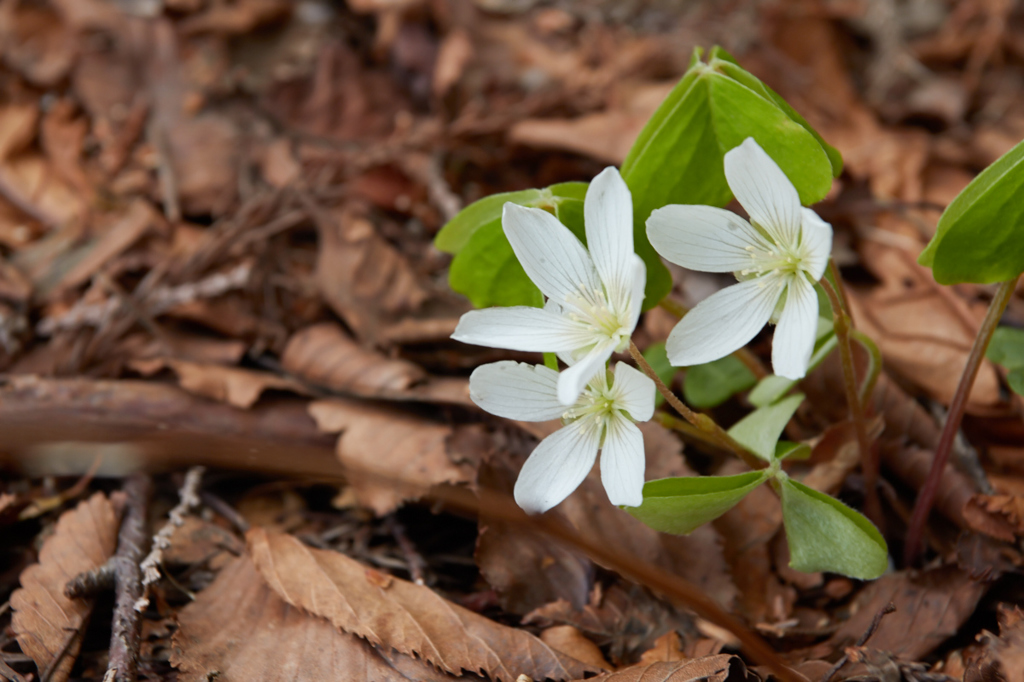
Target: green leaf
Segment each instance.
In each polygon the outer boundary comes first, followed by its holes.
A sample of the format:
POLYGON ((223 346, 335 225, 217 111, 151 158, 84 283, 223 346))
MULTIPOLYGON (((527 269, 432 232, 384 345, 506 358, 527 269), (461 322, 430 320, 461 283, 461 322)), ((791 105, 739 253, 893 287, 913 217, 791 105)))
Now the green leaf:
POLYGON ((1008 280, 1024 272, 1024 241, 1021 237, 1024 224, 1024 143, 1021 142, 978 175, 950 204, 940 218, 936 233, 917 261, 931 268, 937 282, 948 285, 965 282, 990 283, 1008 280))
POLYGON ((541 293, 528 277, 515 255, 502 229, 501 222, 502 207, 506 201, 549 210, 579 238, 585 243, 585 233, 583 219, 583 199, 587 187, 587 183, 571 182, 554 185, 544 190, 527 190, 490 196, 467 207, 448 223, 437 236, 435 244, 443 250, 458 250, 449 270, 449 283, 452 289, 468 297, 475 307, 527 305, 542 307, 543 299, 541 293))
POLYGON ((804 394, 794 394, 774 404, 759 408, 745 417, 728 430, 729 435, 752 452, 768 462, 773 461, 776 450, 776 445, 786 425, 804 398, 804 394))
POLYGON ((504 204, 510 202, 526 206, 534 206, 544 196, 543 190, 530 189, 520 191, 494 194, 481 199, 467 206, 441 228, 435 238, 434 245, 440 250, 448 253, 457 254, 468 244, 472 236, 481 228, 496 223, 500 226, 501 217, 504 204))
POLYGON ((623 163, 622 173, 633 194, 636 227, 644 225, 652 210, 671 203, 704 204, 723 206, 733 198, 724 176, 723 159, 725 153, 751 137, 777 162, 796 187, 803 203, 808 204, 821 200, 831 187, 831 179, 841 168, 836 151, 822 143, 806 122, 759 80, 738 66, 726 52, 715 49, 707 63, 700 61, 700 51, 696 52, 691 67, 642 130, 623 163))
MULTIPOLYGON (((796 385, 798 381, 774 375, 770 375, 761 379, 748 395, 748 400, 756 407, 762 407, 770 405, 778 400, 796 385)), ((808 368, 808 373, 817 368, 838 345, 834 332, 831 319, 819 317, 815 347, 808 368)))
POLYGON ((989 360, 1002 366, 1007 369, 1007 382, 1012 390, 1016 393, 1024 395, 1024 330, 1007 327, 998 327, 992 337, 986 355, 989 360))
POLYGON ((647 525, 659 531, 676 534, 687 534, 702 525, 720 516, 737 504, 748 493, 767 479, 769 475, 766 471, 754 471, 732 476, 686 477, 668 478, 646 482, 643 490, 644 500, 641 506, 623 508, 647 525))
POLYGON ((998 327, 993 334, 985 356, 990 360, 1008 369, 1024 368, 1024 330, 1007 327, 998 327))
MULTIPOLYGON (((664 342, 658 342, 648 346, 643 353, 644 357, 655 373, 667 386, 671 386, 672 380, 678 369, 672 365, 668 358, 664 342)), ((659 406, 664 402, 664 398, 659 391, 655 397, 655 407, 659 406)))
POLYGON ((862 515, 833 498, 790 479, 783 474, 779 474, 784 524, 790 549, 790 567, 803 572, 827 571, 861 579, 873 579, 882 575, 888 567, 888 550, 885 540, 875 527, 862 515))
POLYGON ((688 368, 684 377, 683 388, 684 396, 688 404, 700 410, 718 406, 736 393, 750 388, 757 382, 756 376, 738 359, 731 354, 716 361, 688 368))
POLYGON ((808 459, 812 452, 810 446, 805 443, 793 442, 792 441, 780 440, 776 445, 774 455, 774 459, 779 460, 789 459, 798 460, 808 459))

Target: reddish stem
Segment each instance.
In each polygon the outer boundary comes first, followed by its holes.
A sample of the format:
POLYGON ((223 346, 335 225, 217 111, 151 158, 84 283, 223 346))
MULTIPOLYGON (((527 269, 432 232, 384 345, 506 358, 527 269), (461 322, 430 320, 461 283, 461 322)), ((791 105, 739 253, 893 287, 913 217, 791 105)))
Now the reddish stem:
POLYGON ((1015 290, 1019 276, 1001 283, 991 303, 976 337, 947 416, 928 476, 919 492, 911 517, 904 548, 904 563, 908 566, 915 564, 920 554, 924 527, 938 491, 942 473, 949 458, 954 440, 959 428, 968 397, 992 336, 1015 290))

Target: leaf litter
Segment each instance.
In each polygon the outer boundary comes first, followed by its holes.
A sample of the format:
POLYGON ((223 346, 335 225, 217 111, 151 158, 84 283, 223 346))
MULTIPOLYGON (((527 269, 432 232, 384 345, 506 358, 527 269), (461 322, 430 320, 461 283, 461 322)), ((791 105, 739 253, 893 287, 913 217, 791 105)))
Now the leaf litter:
MULTIPOLYGON (((139 469, 161 480, 151 519, 170 507, 184 467, 206 465, 199 513, 173 535, 143 623, 140 678, 329 679, 579 678, 604 669, 607 681, 764 678, 735 637, 666 595, 627 579, 532 525, 425 502, 466 487, 483 496, 508 492, 525 456, 546 429, 492 420, 469 401, 467 372, 484 361, 535 358, 465 347, 447 340, 469 303, 447 290, 447 259, 430 240, 454 212, 484 195, 593 177, 605 164, 621 162, 641 126, 686 68, 694 46, 722 43, 842 152, 846 169, 818 210, 833 226, 855 321, 880 347, 885 367, 871 398, 892 547, 897 548, 990 289, 976 284, 942 289, 915 262, 945 205, 979 172, 1024 136, 1020 97, 1020 14, 1011 3, 879 2, 860 7, 827 3, 695 3, 685 12, 668 3, 541 4, 501 0, 319 3, 166 1, 156 3, 0 2, 0 454, 1 590, 2 676, 103 679, 110 606, 63 598, 64 582, 114 553, 119 513, 105 493, 139 469)), ((1002 369, 986 361, 972 393, 956 464, 945 470, 928 536, 933 560, 921 571, 900 567, 872 584, 790 570, 777 499, 762 488, 718 521, 684 538, 658 534, 608 504, 595 472, 552 517, 640 562, 682 576, 744 622, 809 679, 819 679, 845 654, 850 660, 831 679, 1017 680, 1024 646, 1019 631, 1024 426, 1002 369), (896 604, 865 644, 856 645, 888 602, 896 604)), ((831 359, 799 386, 809 399, 788 426, 787 437, 819 443, 810 462, 786 466, 856 507, 865 495, 845 421, 841 368, 831 359)), ((720 449, 653 424, 645 430, 648 477, 736 473, 720 449)), ((673 296, 698 301, 725 281, 686 275, 673 296)), ((735 423, 750 407, 743 393, 710 410, 718 421, 735 423)), ((671 326, 650 311, 642 341, 662 342, 671 326)), ((1012 299, 1003 323, 1024 326, 1024 301, 1012 299)), ((768 345, 755 338, 752 353, 767 359, 768 345)))

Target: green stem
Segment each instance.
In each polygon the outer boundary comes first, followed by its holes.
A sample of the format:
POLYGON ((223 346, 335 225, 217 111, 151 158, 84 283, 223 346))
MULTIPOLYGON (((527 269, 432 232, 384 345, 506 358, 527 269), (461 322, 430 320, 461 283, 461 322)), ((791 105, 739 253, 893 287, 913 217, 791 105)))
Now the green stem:
POLYGON ((644 373, 653 380, 658 390, 668 403, 688 422, 699 431, 707 435, 716 443, 735 454, 753 469, 762 469, 767 464, 735 440, 710 417, 692 410, 679 400, 675 395, 665 384, 650 365, 632 340, 629 345, 630 354, 644 373))
MULTIPOLYGON (((865 513, 871 521, 881 528, 883 524, 883 518, 877 490, 878 472, 878 461, 873 452, 868 434, 864 413, 863 396, 859 390, 853 358, 851 342, 851 322, 841 297, 826 276, 821 281, 822 286, 829 298, 833 310, 834 328, 840 352, 847 403, 857 440, 865 486, 865 513)), ((833 277, 837 276, 837 271, 833 269, 833 277)))
POLYGON ((904 561, 907 566, 913 565, 920 555, 924 527, 938 491, 941 478, 959 428, 968 397, 992 336, 1015 290, 1019 276, 1001 283, 990 305, 976 337, 959 383, 951 403, 928 476, 920 490, 912 513, 904 548, 904 561))

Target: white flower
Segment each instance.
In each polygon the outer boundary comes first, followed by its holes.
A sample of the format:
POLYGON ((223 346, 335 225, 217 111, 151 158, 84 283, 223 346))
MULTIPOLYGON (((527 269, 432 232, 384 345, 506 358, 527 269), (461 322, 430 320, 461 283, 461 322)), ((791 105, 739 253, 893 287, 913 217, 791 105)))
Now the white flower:
POLYGON ((629 191, 617 170, 609 166, 591 182, 584 201, 585 227, 589 250, 548 211, 505 203, 501 225, 524 271, 548 299, 544 309, 522 306, 472 311, 463 315, 452 338, 467 343, 521 351, 556 352, 572 359, 573 364, 558 379, 558 400, 564 405, 573 405, 589 378, 602 368, 613 352, 626 348, 640 313, 647 273, 643 262, 634 252, 632 202, 629 191))
POLYGON ((722 358, 747 344, 769 320, 777 323, 773 342, 772 363, 775 374, 794 380, 804 377, 814 347, 819 303, 813 285, 823 276, 831 252, 832 228, 814 212, 801 207, 797 191, 780 168, 751 137, 741 144, 724 155, 725 176, 736 198, 750 216, 751 223, 726 210, 708 206, 670 205, 654 211, 647 222, 647 233, 655 249, 666 259, 689 269, 707 272, 734 272, 739 282, 701 301, 672 331, 666 343, 669 360, 677 366, 691 366, 722 358))
POLYGON ((557 505, 576 489, 589 473, 600 448, 602 482, 610 500, 614 505, 639 506, 642 502, 645 462, 642 434, 634 422, 649 420, 653 414, 656 388, 652 380, 631 366, 618 362, 610 384, 608 371, 603 367, 591 376, 583 392, 568 409, 557 399, 559 374, 546 366, 503 361, 478 367, 470 376, 470 393, 474 402, 486 411, 502 417, 526 421, 543 421, 561 418, 566 425, 540 442, 524 464, 514 489, 515 500, 527 513, 541 513, 557 505))

